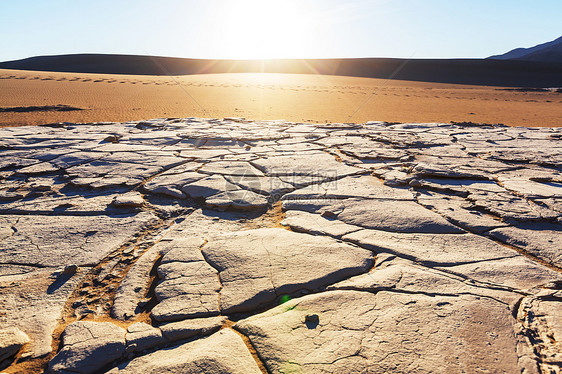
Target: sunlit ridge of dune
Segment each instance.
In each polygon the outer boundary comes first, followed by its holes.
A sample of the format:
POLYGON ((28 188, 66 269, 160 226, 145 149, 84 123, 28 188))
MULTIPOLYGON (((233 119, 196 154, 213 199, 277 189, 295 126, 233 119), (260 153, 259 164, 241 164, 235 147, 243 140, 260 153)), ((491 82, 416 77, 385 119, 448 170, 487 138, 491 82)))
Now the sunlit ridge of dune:
POLYGON ((562 87, 562 68, 561 64, 527 61, 472 59, 410 59, 376 58, 320 59, 229 60, 213 60, 150 56, 102 54, 74 54, 70 55, 42 56, 0 63, 0 68, 9 69, 66 72, 116 74, 149 75, 181 75, 223 73, 288 73, 334 75, 432 82, 477 85, 517 87, 562 87))

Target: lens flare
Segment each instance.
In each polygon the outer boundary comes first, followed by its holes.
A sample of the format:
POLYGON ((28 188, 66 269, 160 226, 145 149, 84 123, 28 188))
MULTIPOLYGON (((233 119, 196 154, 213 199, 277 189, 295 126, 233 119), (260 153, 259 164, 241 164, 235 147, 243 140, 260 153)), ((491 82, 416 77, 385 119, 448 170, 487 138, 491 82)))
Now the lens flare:
POLYGON ((283 1, 265 0, 240 0, 238 1, 230 1, 227 6, 222 9, 222 23, 221 27, 228 51, 224 51, 229 57, 241 59, 262 59, 299 57, 306 53, 308 44, 316 30, 311 11, 306 5, 301 2, 287 0, 283 1))

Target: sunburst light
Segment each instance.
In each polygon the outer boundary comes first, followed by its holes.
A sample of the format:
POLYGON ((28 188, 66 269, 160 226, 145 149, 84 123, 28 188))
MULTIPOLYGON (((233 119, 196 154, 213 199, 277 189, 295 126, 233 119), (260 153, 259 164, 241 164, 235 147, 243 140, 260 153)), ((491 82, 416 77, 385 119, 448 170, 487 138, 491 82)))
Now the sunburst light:
POLYGON ((305 55, 311 36, 316 31, 312 10, 303 2, 288 0, 283 1, 265 0, 239 0, 228 2, 222 10, 224 23, 219 27, 222 29, 227 51, 223 51, 232 58, 247 59, 259 59, 295 57, 305 55))

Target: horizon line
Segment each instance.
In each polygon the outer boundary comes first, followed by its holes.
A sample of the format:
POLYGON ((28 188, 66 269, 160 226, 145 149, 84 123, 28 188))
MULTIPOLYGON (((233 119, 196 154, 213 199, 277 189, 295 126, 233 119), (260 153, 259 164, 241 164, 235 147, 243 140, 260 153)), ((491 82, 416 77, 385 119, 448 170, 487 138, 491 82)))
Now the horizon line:
POLYGON ((194 57, 189 57, 169 55, 134 54, 126 53, 112 53, 90 52, 81 52, 77 53, 67 53, 53 54, 35 55, 21 58, 6 60, 1 60, 0 63, 13 62, 34 58, 47 57, 96 55, 99 56, 119 56, 142 57, 165 58, 169 58, 193 60, 199 60, 214 61, 218 60, 225 61, 263 61, 286 60, 348 60, 371 59, 413 60, 481 60, 492 59, 495 55, 484 57, 399 57, 377 56, 347 57, 290 57, 244 58, 228 58, 194 57))

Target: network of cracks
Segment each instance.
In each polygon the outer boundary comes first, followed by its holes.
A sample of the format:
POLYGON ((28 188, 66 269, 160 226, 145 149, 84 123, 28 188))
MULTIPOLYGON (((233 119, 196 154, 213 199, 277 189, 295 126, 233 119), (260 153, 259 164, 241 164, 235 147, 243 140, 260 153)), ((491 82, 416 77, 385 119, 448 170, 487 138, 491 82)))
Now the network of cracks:
POLYGON ((562 365, 562 167, 561 129, 517 128, 467 123, 437 124, 399 124, 375 122, 360 124, 303 124, 280 121, 250 121, 235 118, 213 119, 187 118, 116 123, 62 124, 0 129, 0 365, 7 373, 28 372, 70 373, 207 372, 223 373, 482 372, 558 373, 562 365))

